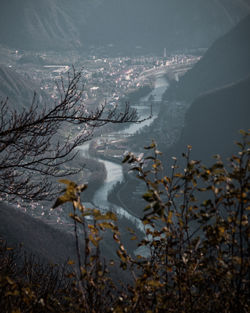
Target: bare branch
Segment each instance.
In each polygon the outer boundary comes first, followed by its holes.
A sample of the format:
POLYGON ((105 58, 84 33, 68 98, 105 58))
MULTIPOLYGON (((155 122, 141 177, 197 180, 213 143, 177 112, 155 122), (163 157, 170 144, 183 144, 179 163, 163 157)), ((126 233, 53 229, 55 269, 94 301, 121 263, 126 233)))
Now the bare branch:
POLYGON ((106 102, 93 112, 88 112, 85 104, 82 99, 83 85, 81 84, 82 72, 77 70, 73 67, 72 71, 67 73, 66 83, 64 79, 57 83, 57 87, 59 95, 59 101, 50 106, 45 104, 42 108, 37 99, 37 94, 34 95, 30 108, 20 112, 8 109, 8 99, 0 103, 0 196, 8 195, 12 198, 19 197, 26 199, 48 199, 53 191, 49 177, 60 177, 76 173, 76 169, 68 169, 64 166, 66 162, 72 161, 77 154, 75 148, 81 145, 91 138, 95 129, 103 126, 109 123, 139 123, 136 111, 130 108, 127 102, 123 112, 119 112, 117 107, 108 110, 106 102), (66 129, 70 129, 71 135, 66 136, 66 129), (80 131, 74 126, 83 127, 80 131))

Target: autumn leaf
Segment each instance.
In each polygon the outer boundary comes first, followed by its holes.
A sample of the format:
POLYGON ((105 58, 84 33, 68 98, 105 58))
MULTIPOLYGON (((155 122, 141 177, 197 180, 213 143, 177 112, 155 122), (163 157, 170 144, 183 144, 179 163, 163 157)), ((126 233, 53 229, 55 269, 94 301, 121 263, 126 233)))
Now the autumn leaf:
POLYGON ((52 209, 54 209, 60 205, 61 205, 67 202, 72 202, 77 201, 77 195, 81 192, 87 188, 87 186, 86 184, 78 185, 72 181, 65 179, 60 179, 59 182, 67 185, 66 190, 65 189, 61 192, 64 192, 64 194, 58 197, 56 201, 52 207, 52 209))

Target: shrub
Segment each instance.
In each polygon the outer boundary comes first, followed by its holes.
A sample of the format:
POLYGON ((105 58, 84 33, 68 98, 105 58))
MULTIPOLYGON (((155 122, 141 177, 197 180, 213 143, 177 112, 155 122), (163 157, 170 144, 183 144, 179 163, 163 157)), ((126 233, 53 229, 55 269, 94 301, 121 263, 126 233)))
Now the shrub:
MULTIPOLYGON (((34 312, 31 303, 39 303, 46 308, 45 312, 133 312, 137 313, 168 312, 249 312, 250 302, 250 251, 249 238, 250 234, 249 219, 249 133, 242 131, 242 142, 237 143, 240 150, 238 154, 231 157, 229 164, 225 166, 219 156, 210 168, 190 158, 191 146, 184 155, 185 167, 182 171, 178 166, 177 158, 173 158, 173 163, 170 167, 170 174, 166 174, 160 159, 161 153, 154 142, 146 148, 150 153, 142 159, 128 153, 123 162, 131 163, 131 168, 146 185, 147 189, 143 197, 147 204, 144 211, 145 237, 137 243, 142 254, 134 257, 128 253, 122 242, 114 213, 88 209, 83 206, 80 200, 80 193, 85 189, 85 185, 78 186, 74 183, 67 180, 60 181, 67 185, 65 193, 56 200, 54 208, 68 201, 72 203, 73 209, 71 217, 74 221, 74 227, 77 255, 76 265, 72 259, 68 263, 74 267, 68 277, 72 289, 65 288, 58 294, 52 291, 45 300, 39 300, 36 291, 37 286, 30 282, 17 285, 15 278, 5 271, 1 271, 1 284, 2 304, 7 312, 22 312, 25 305, 25 312, 34 312), (107 263, 101 253, 100 245, 103 234, 110 230, 117 245, 117 259, 107 263), (111 267, 118 263, 118 277, 123 271, 128 278, 124 284, 110 275, 111 267), (16 307, 8 306, 10 297, 18 298, 16 307), (83 236, 84 245, 80 244, 79 236, 83 236), (29 290, 25 297, 25 290, 29 290)), ((131 240, 137 240, 135 232, 129 228, 128 233, 132 234, 131 240)), ((46 280, 41 280, 40 284, 44 284, 46 280)))

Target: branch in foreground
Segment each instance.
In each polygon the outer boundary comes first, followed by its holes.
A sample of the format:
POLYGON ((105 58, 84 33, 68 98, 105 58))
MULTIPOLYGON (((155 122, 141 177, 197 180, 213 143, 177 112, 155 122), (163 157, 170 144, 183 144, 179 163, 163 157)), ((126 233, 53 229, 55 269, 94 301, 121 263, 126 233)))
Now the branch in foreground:
POLYGON ((29 110, 24 110, 21 112, 14 110, 10 111, 8 107, 8 101, 2 101, 0 105, 0 153, 1 157, 0 164, 0 194, 3 199, 7 194, 10 199, 18 197, 28 200, 32 199, 36 200, 49 199, 54 193, 49 177, 61 177, 71 175, 79 172, 79 168, 66 168, 65 164, 73 160, 77 154, 75 148, 83 144, 91 138, 95 129, 103 126, 109 123, 139 123, 143 121, 138 119, 137 112, 126 103, 123 112, 119 112, 117 106, 111 109, 107 108, 107 103, 103 104, 94 111, 89 112, 88 109, 82 99, 83 89, 83 84, 81 83, 82 71, 77 71, 73 68, 67 75, 66 84, 63 78, 57 85, 59 96, 59 101, 50 106, 46 103, 42 109, 35 94, 29 110))

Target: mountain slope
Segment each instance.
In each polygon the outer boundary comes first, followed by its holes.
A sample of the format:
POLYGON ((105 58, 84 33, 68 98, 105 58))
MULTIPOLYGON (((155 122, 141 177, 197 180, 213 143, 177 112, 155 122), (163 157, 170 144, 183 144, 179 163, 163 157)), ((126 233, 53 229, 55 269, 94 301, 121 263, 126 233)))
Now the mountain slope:
POLYGON ((20 110, 21 109, 30 107, 35 91, 37 94, 37 100, 41 102, 48 102, 49 97, 45 93, 40 90, 39 86, 32 81, 30 79, 19 74, 14 70, 10 68, 0 64, 0 101, 5 101, 8 96, 8 107, 14 109, 20 110))
POLYGON ((0 15, 0 34, 1 42, 11 46, 26 49, 67 49, 79 47, 84 48, 92 44, 97 45, 115 44, 122 48, 134 49, 137 45, 152 51, 160 51, 165 47, 170 50, 207 46, 216 38, 224 33, 246 14, 249 8, 246 4, 249 0, 216 0, 211 1, 201 0, 194 0, 190 1, 180 0, 128 0, 74 0, 70 1, 64 0, 2 0, 0 15))
POLYGON ((208 50, 199 62, 181 78, 179 82, 171 85, 165 96, 170 99, 173 98, 175 99, 191 101, 201 94, 210 90, 222 87, 224 85, 236 82, 247 77, 250 73, 250 15, 249 15, 244 19, 234 28, 224 36, 218 39, 208 50))
MULTIPOLYGON (((10 205, 0 201, 0 217, 1 221, 0 226, 0 239, 5 240, 10 247, 16 247, 20 244, 22 244, 24 250, 29 253, 35 255, 43 261, 51 263, 63 264, 68 258, 76 260, 76 251, 75 238, 73 234, 73 223, 72 226, 72 232, 69 232, 69 225, 66 226, 68 232, 61 230, 55 228, 46 223, 46 219, 43 220, 32 217, 26 213, 24 213, 10 205)), ((106 260, 113 259, 117 259, 116 252, 117 247, 116 243, 112 238, 112 234, 107 231, 101 235, 103 239, 100 244, 102 255, 106 260)), ((84 244, 82 232, 79 232, 80 250, 84 252, 84 244)))
POLYGON ((235 24, 237 20, 246 14, 246 8, 238 1, 213 1, 195 0, 189 1, 179 0, 173 1, 159 0, 155 1, 151 0, 107 0, 102 2, 98 10, 94 11, 94 19, 95 23, 90 23, 86 26, 88 30, 84 35, 88 39, 88 32, 93 37, 92 43, 98 42, 103 44, 112 43, 118 43, 122 46, 133 46, 134 45, 151 48, 156 47, 160 50, 167 46, 167 50, 182 49, 206 46, 219 36, 224 33, 235 24))
POLYGON ((0 215, 1 219, 0 228, 0 237, 6 241, 11 248, 23 243, 24 250, 37 256, 44 261, 55 263, 64 263, 70 256, 75 258, 75 250, 74 239, 72 235, 57 230, 39 220, 35 219, 30 216, 15 209, 11 206, 0 201, 0 215))
POLYGON ((1 4, 0 23, 1 28, 0 32, 1 42, 11 46, 27 49, 39 49, 43 50, 50 49, 59 49, 65 47, 74 46, 77 44, 78 34, 71 10, 71 6, 64 0, 61 1, 57 0, 26 0, 22 1, 14 0, 3 0, 1 4))
POLYGON ((177 143, 167 150, 166 155, 170 156, 174 155, 178 156, 185 151, 188 144, 192 145, 192 158, 202 160, 203 163, 211 162, 213 154, 220 154, 223 158, 228 157, 237 150, 233 142, 240 139, 239 132, 240 129, 248 130, 250 125, 250 77, 237 83, 203 95, 197 98, 192 104, 186 115, 185 124, 181 137, 177 143))

